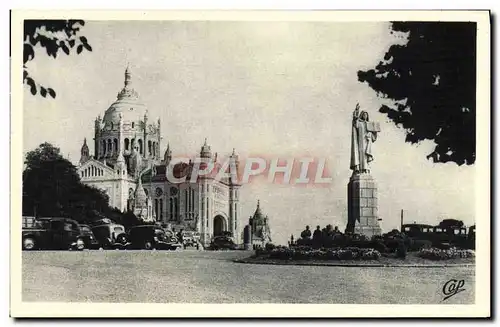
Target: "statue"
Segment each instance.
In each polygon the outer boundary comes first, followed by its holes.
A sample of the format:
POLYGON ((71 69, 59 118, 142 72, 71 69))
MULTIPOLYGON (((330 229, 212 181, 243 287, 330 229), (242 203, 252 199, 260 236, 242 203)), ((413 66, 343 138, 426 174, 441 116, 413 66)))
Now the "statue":
POLYGON ((358 102, 353 113, 351 148, 350 170, 353 170, 353 174, 370 173, 370 168, 369 164, 373 161, 372 147, 372 143, 376 141, 378 132, 380 132, 380 127, 378 123, 370 122, 368 112, 364 111, 359 112, 360 107, 358 102))

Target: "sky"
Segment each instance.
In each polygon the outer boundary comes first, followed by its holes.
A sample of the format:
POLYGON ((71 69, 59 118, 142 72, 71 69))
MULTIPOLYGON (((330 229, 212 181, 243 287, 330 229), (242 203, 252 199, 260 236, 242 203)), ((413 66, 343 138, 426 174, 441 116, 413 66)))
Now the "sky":
POLYGON ((134 86, 149 109, 150 118, 161 117, 164 153, 168 141, 174 156, 195 156, 206 138, 213 151, 222 156, 229 155, 234 147, 241 157, 290 158, 314 157, 325 158, 332 183, 325 186, 298 186, 269 183, 261 179, 243 186, 240 193, 241 213, 245 218, 252 215, 259 199, 263 212, 269 216, 273 241, 283 243, 293 234, 297 236, 304 227, 331 224, 344 230, 347 220, 347 185, 351 172, 349 168, 351 119, 356 103, 369 112, 371 120, 380 122, 382 130, 373 146, 372 175, 378 183, 380 224, 384 231, 399 227, 401 209, 405 210, 405 221, 435 224, 445 218, 461 219, 467 226, 474 223, 475 168, 449 164, 435 164, 425 158, 433 147, 432 142, 424 142, 416 146, 404 142, 404 131, 396 127, 377 111, 382 102, 368 85, 357 81, 357 71, 372 68, 380 61, 390 45, 398 41, 390 33, 389 25, 384 23, 285 22, 149 21, 87 21, 82 30, 94 50, 77 55, 48 58, 39 48, 28 68, 36 81, 57 91, 56 99, 33 96, 24 88, 23 149, 26 153, 46 141, 60 147, 63 154, 76 164, 79 159, 81 146, 85 136, 93 153, 93 120, 110 106, 123 86, 124 70, 130 64, 134 86))

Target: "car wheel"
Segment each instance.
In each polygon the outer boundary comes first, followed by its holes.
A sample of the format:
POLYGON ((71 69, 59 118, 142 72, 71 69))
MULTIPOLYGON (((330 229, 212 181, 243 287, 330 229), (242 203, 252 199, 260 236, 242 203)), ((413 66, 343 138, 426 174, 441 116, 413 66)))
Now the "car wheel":
POLYGON ((147 250, 151 250, 153 249, 153 245, 151 241, 146 241, 144 245, 144 248, 147 250))
POLYGON ((127 242, 126 236, 123 234, 121 234, 117 236, 116 241, 118 243, 125 245, 127 242))
POLYGON ((76 249, 80 251, 84 250, 85 246, 85 242, 81 239, 79 239, 81 238, 77 239, 76 244, 76 249))
POLYGON ((35 249, 36 243, 34 238, 30 237, 27 237, 23 239, 23 249, 26 250, 31 250, 35 249))

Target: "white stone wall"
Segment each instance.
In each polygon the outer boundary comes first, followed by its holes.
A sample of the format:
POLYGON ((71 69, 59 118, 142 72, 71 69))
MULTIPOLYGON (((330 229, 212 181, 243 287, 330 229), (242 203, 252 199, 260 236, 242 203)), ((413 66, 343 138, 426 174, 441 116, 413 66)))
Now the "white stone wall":
POLYGON ((119 202, 117 196, 116 196, 118 192, 115 191, 119 183, 118 181, 108 180, 97 180, 93 181, 91 180, 87 180, 82 183, 97 188, 104 191, 109 197, 109 205, 112 207, 119 207, 119 202))

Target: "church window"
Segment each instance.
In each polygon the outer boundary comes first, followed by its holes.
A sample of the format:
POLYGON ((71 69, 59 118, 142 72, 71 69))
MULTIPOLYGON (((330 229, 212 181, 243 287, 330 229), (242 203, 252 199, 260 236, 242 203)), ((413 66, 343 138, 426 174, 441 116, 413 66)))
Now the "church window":
POLYGON ((136 127, 135 126, 135 123, 133 121, 132 123, 132 128, 136 127))
POLYGON ((114 142, 114 152, 118 152, 119 150, 118 145, 118 141, 115 137, 114 142))
POLYGON ((148 154, 151 155, 152 153, 152 145, 151 141, 148 141, 148 154))
POLYGON ((112 121, 110 124, 110 129, 113 130, 113 126, 114 128, 112 121))
POLYGON ((158 220, 159 216, 159 211, 158 213, 159 206, 158 199, 155 199, 155 216, 158 220))
POLYGON ((170 211, 170 220, 173 220, 173 198, 170 198, 169 205, 170 209, 169 213, 170 211))
POLYGON ((139 153, 142 154, 143 154, 143 143, 141 139, 138 140, 139 148, 139 153))
POLYGON ((163 199, 158 200, 160 201, 160 219, 163 220, 163 199))
POLYGON ((129 150, 129 144, 130 142, 128 138, 125 138, 124 141, 125 150, 129 150))
POLYGON ((175 216, 177 220, 179 216, 179 198, 178 196, 175 200, 174 205, 175 203, 175 216))
POLYGON ((101 145, 101 152, 103 156, 105 155, 107 151, 106 150, 106 140, 102 140, 101 145))
POLYGON ((191 211, 194 211, 194 190, 192 189, 190 189, 191 193, 191 211))
POLYGON ((108 153, 112 152, 112 144, 111 139, 108 139, 107 142, 107 151, 108 153))
POLYGON ((204 216, 205 217, 204 211, 205 207, 204 205, 204 201, 205 200, 201 199, 201 214, 202 220, 204 216))

